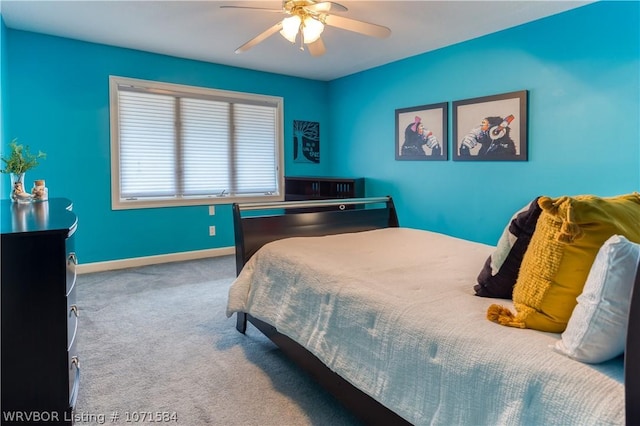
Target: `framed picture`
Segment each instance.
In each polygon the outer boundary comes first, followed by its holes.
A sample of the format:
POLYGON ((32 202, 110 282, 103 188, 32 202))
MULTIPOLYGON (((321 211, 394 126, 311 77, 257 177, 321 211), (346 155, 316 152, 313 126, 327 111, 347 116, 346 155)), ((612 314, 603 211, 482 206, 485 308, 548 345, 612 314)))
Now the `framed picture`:
POLYGON ((422 160, 443 161, 448 159, 447 117, 448 111, 448 102, 395 110, 395 126, 396 130, 395 141, 395 160, 422 160))
POLYGON ((320 163, 320 128, 318 122, 314 122, 298 120, 293 120, 293 144, 294 162, 299 163, 312 163, 316 164, 320 163))
POLYGON ((453 139, 452 148, 454 161, 527 161, 527 104, 528 92, 524 90, 502 94, 457 101, 452 102, 453 114, 453 139))

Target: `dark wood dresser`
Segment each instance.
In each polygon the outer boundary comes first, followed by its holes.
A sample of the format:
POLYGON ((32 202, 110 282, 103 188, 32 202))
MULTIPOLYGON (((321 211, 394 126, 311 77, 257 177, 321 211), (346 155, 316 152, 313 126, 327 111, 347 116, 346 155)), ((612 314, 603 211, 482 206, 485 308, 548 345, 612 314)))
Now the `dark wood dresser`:
POLYGON ((24 204, 13 203, 9 200, 0 200, 1 228, 1 380, 1 423, 5 425, 42 423, 51 424, 73 424, 73 412, 78 392, 80 372, 76 341, 78 309, 76 305, 76 256, 74 250, 74 233, 77 227, 77 217, 72 211, 72 201, 62 198, 52 198, 47 201, 24 204))

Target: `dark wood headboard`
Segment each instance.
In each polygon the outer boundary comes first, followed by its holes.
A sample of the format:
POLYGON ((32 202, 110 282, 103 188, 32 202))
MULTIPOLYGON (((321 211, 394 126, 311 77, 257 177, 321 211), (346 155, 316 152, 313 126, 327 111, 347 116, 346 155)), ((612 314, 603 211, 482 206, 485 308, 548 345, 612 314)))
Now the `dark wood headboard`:
POLYGON ((308 236, 318 236, 363 231, 398 226, 397 214, 391 197, 318 200, 295 202, 257 203, 233 204, 233 209, 237 273, 239 274, 243 266, 258 249, 269 242, 289 237, 308 236))

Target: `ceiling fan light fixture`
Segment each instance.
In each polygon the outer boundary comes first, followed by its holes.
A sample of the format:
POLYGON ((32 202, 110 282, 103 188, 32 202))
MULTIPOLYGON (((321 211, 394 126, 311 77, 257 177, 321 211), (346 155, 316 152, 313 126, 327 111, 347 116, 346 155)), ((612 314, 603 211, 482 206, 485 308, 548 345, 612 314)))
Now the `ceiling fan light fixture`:
POLYGON ((238 48, 235 53, 245 52, 278 32, 293 45, 298 42, 300 50, 308 50, 311 56, 317 57, 322 55, 327 51, 321 36, 326 25, 369 36, 384 38, 391 34, 391 30, 387 27, 334 14, 333 11, 340 12, 348 11, 346 7, 332 1, 318 0, 282 0, 282 10, 245 6, 220 6, 224 8, 249 9, 263 10, 289 15, 265 30, 238 48))
POLYGON ((280 32, 282 36, 292 43, 295 43, 297 35, 299 31, 301 22, 301 18, 296 15, 284 19, 282 22, 282 29, 280 32))
POLYGON ((303 33, 304 43, 307 44, 312 43, 318 40, 324 29, 324 24, 318 20, 308 15, 304 20, 303 29, 303 33))

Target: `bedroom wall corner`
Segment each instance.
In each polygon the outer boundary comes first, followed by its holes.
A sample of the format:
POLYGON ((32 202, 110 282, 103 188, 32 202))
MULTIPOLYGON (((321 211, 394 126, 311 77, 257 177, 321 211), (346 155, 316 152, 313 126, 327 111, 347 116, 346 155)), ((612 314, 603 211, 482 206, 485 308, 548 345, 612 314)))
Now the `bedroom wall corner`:
POLYGON ((607 2, 593 3, 543 19, 332 81, 330 86, 331 106, 332 173, 339 175, 366 176, 368 196, 392 195, 396 201, 401 225, 432 230, 494 245, 512 213, 539 195, 555 196, 587 193, 606 196, 637 191, 640 180, 640 101, 640 2, 607 2), (452 151, 452 101, 525 90, 529 90, 529 160, 525 162, 472 161, 396 161, 394 156, 395 134, 395 109, 445 102, 449 105, 449 150, 452 151), (603 130, 611 125, 616 128, 612 131, 603 130))
POLYGON ((314 167, 293 163, 293 120, 317 121, 323 126, 328 125, 327 83, 221 65, 102 45, 7 28, 8 38, 8 53, 3 57, 11 62, 8 72, 12 87, 7 100, 11 109, 11 131, 33 148, 47 152, 47 159, 37 167, 37 175, 46 179, 50 197, 66 197, 73 200, 79 223, 76 235, 76 248, 80 264, 87 264, 193 252, 234 246, 231 205, 217 205, 215 216, 209 216, 207 204, 201 206, 121 210, 111 210, 109 101, 108 78, 112 75, 284 97, 284 139, 285 173, 327 174, 329 163, 324 161, 314 167), (209 237, 209 226, 216 226, 216 236, 209 237))

